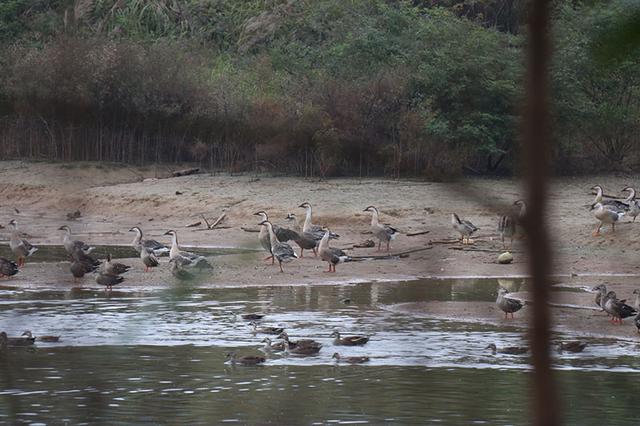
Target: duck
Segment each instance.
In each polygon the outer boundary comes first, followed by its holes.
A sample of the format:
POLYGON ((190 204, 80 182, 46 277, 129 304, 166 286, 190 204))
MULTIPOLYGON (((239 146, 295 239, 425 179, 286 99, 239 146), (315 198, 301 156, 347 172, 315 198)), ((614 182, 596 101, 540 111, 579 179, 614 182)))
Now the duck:
POLYGON ((511 347, 505 347, 498 350, 495 344, 491 343, 484 349, 491 349, 492 355, 496 355, 496 353, 508 354, 513 355, 519 355, 524 354, 528 352, 528 347, 521 347, 517 346, 511 347))
POLYGON ((241 317, 242 319, 247 320, 254 321, 261 320, 266 316, 263 314, 252 313, 248 313, 246 314, 242 314, 241 317))
POLYGON ((297 221, 297 218, 294 213, 289 213, 285 219, 293 222, 294 229, 296 229, 297 234, 297 238, 292 239, 300 248, 300 258, 304 258, 304 250, 312 250, 315 256, 317 256, 317 252, 316 248, 318 244, 316 237, 317 235, 313 233, 307 232, 298 231, 300 228, 297 221))
POLYGON ((606 296, 604 307, 604 310, 612 317, 611 319, 613 323, 621 324, 623 319, 637 314, 637 311, 632 307, 626 304, 625 300, 621 300, 617 299, 617 294, 613 291, 609 291, 606 296))
POLYGON ((39 249, 30 243, 25 239, 20 238, 18 231, 18 225, 16 220, 11 220, 9 223, 12 229, 9 244, 11 250, 17 257, 18 263, 17 261, 18 267, 24 266, 26 258, 31 256, 39 249))
POLYGON ((451 222, 454 229, 460 233, 462 239, 462 243, 466 244, 470 243, 469 237, 474 233, 480 229, 475 226, 470 221, 461 219, 456 213, 452 213, 451 218, 451 222))
MULTIPOLYGON (((279 242, 287 242, 299 238, 299 234, 295 231, 290 229, 284 228, 274 224, 273 229, 279 242)), ((262 247, 271 255, 264 259, 267 260, 272 260, 272 265, 275 261, 271 252, 271 245, 269 233, 265 226, 261 226, 258 237, 262 247)), ((264 211, 259 211, 253 214, 260 217, 260 223, 268 220, 268 214, 264 211)))
POLYGON ((267 358, 260 356, 237 356, 236 352, 227 353, 226 358, 232 365, 238 364, 248 366, 261 364, 265 362, 267 358))
POLYGON ((264 334, 280 335, 284 330, 284 328, 280 327, 265 326, 258 328, 257 324, 253 321, 252 321, 248 324, 252 326, 252 330, 253 334, 259 333, 264 334))
POLYGON ((71 255, 71 261, 69 267, 70 271, 73 276, 73 281, 76 282, 81 278, 83 278, 85 274, 93 272, 97 269, 100 262, 87 254, 83 250, 82 246, 75 246, 71 255))
POLYGON ((205 257, 197 254, 181 250, 178 243, 177 231, 173 230, 169 230, 164 234, 172 236, 172 242, 169 256, 171 261, 178 262, 183 267, 187 268, 210 269, 212 266, 205 257))
POLYGON ((18 265, 13 261, 0 256, 0 278, 8 278, 17 274, 19 271, 18 265))
POLYGON ((143 246, 141 246, 140 253, 140 257, 144 266, 145 266, 144 271, 147 272, 152 268, 159 266, 159 261, 155 255, 153 250, 143 246))
POLYGON ((597 292, 597 293, 595 297, 595 304, 601 308, 604 312, 605 295, 606 297, 607 291, 606 285, 602 284, 599 285, 594 287, 590 290, 597 292))
POLYGON ((372 213, 372 218, 370 227, 372 233, 378 240, 378 251, 380 251, 382 242, 385 242, 387 247, 387 252, 391 251, 390 250, 390 242, 396 238, 399 233, 399 231, 389 225, 379 223, 379 213, 378 209, 374 206, 369 206, 362 211, 372 213))
MULTIPOLYGON (((312 224, 312 207, 309 202, 305 202, 298 206, 299 208, 303 208, 306 210, 306 214, 302 229, 303 232, 311 234, 315 236, 318 241, 323 237, 325 228, 319 225, 312 224)), ((340 235, 333 233, 329 236, 333 239, 338 239, 340 235)))
POLYGON ((291 354, 308 356, 309 355, 315 355, 319 353, 323 345, 317 342, 311 341, 314 343, 304 344, 300 344, 300 341, 296 343, 295 347, 289 340, 285 340, 286 352, 291 354))
POLYGON ((356 335, 350 336, 341 337, 340 333, 336 330, 337 331, 333 331, 330 337, 334 338, 333 345, 352 346, 360 346, 364 345, 369 342, 370 337, 356 335))
POLYGON ((603 200, 603 188, 599 185, 595 185, 590 189, 596 191, 596 195, 592 204, 602 204, 606 208, 616 212, 624 212, 628 210, 629 206, 627 203, 616 200, 603 200))
POLYGON ((37 339, 38 341, 54 343, 60 341, 60 337, 62 336, 45 335, 43 336, 38 336, 37 339))
POLYGON ((288 243, 279 242, 273 231, 272 223, 268 221, 264 221, 259 224, 262 225, 267 226, 270 236, 273 255, 279 264, 280 272, 283 273, 284 271, 281 264, 290 262, 298 258, 298 257, 293 249, 288 243))
POLYGON ((616 211, 605 207, 602 203, 595 203, 591 209, 595 217, 599 222, 599 224, 595 231, 591 234, 594 236, 599 236, 601 228, 605 223, 612 225, 612 232, 615 232, 615 223, 619 221, 623 217, 625 213, 620 211, 616 211))
MULTIPOLYGON (((33 345, 36 339, 33 335, 31 331, 27 330, 27 331, 23 332, 20 337, 6 337, 7 346, 29 346, 33 345)), ((6 336, 6 332, 5 335, 6 336)))
POLYGON ((581 352, 587 347, 587 342, 579 341, 570 341, 564 342, 560 341, 557 346, 558 353, 562 353, 564 351, 575 353, 581 352))
POLYGON ((81 249, 88 255, 94 248, 79 240, 74 240, 72 237, 72 233, 70 227, 66 225, 58 227, 58 230, 65 231, 62 242, 64 248, 68 254, 72 254, 77 249, 81 249))
POLYGON ((291 341, 287 333, 284 331, 279 334, 278 338, 283 339, 285 346, 289 344, 289 348, 296 348, 300 347, 311 346, 315 347, 319 345, 321 346, 319 342, 311 339, 302 339, 295 341, 291 341))
POLYGON ((337 352, 333 354, 332 359, 335 359, 337 363, 342 362, 340 361, 346 362, 352 364, 358 364, 365 363, 370 361, 370 358, 367 356, 354 356, 344 357, 339 354, 337 352))
POLYGON ((636 218, 640 213, 640 203, 636 198, 636 192, 634 188, 630 187, 625 187, 622 191, 627 191, 630 193, 625 200, 625 203, 629 205, 628 212, 627 210, 626 215, 633 218, 632 222, 635 222, 636 218))
POLYGON ((321 260, 328 262, 329 268, 326 272, 336 272, 336 265, 340 263, 348 262, 353 259, 342 250, 337 248, 333 248, 329 247, 330 231, 327 230, 319 245, 318 250, 321 260))
POLYGON ((274 351, 279 352, 286 350, 286 344, 284 341, 275 343, 272 343, 271 339, 269 337, 265 337, 262 341, 262 343, 265 343, 263 350, 266 352, 270 352, 274 351))
POLYGON ((116 275, 120 275, 125 273, 131 269, 131 266, 116 262, 112 262, 112 257, 110 253, 107 253, 107 258, 105 263, 101 266, 103 271, 109 274, 116 275))
POLYGON ((129 232, 134 232, 137 234, 131 244, 134 249, 140 254, 141 246, 153 251, 154 256, 158 257, 168 255, 170 251, 168 247, 161 243, 155 240, 143 239, 143 234, 142 229, 136 226, 129 229, 129 232))
POLYGON ((118 285, 124 281, 124 279, 122 276, 110 274, 103 272, 99 272, 96 276, 95 280, 97 284, 105 286, 105 291, 112 291, 114 285, 118 285))
POLYGON ((509 298, 505 296, 508 292, 506 289, 501 287, 498 292, 498 295, 496 301, 496 305, 503 311, 505 315, 505 319, 507 319, 509 314, 511 314, 511 318, 514 318, 514 313, 518 311, 523 308, 523 303, 518 300, 509 298))

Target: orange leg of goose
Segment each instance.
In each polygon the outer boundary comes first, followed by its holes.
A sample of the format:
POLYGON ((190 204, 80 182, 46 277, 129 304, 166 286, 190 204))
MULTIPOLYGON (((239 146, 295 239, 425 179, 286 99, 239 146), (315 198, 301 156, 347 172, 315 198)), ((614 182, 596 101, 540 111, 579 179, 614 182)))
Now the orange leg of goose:
POLYGON ((267 260, 273 259, 273 258, 272 254, 271 256, 269 256, 263 259, 266 261, 267 260))
POLYGON ((328 263, 329 268, 327 268, 329 269, 323 272, 332 272, 332 264, 330 263, 328 263))
POLYGON ((602 223, 600 223, 596 230, 592 233, 592 236, 600 236, 600 230, 602 226, 602 223))

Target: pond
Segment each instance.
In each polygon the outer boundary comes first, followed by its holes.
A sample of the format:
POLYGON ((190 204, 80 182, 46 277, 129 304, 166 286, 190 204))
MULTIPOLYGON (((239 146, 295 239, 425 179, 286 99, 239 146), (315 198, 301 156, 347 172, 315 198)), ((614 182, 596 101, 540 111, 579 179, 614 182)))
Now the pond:
MULTIPOLYGON (((437 300, 458 301, 492 301, 495 297, 498 280, 439 280, 344 285, 199 289, 183 285, 159 290, 115 291, 109 296, 99 289, 29 290, 6 286, 0 289, 0 328, 15 336, 29 328, 36 335, 62 335, 60 343, 37 343, 35 350, 13 349, 0 354, 0 424, 32 423, 107 424, 208 424, 225 422, 243 424, 479 424, 502 425, 528 423, 528 386, 531 374, 527 356, 492 355, 485 348, 490 342, 503 346, 525 344, 523 332, 515 328, 417 317, 387 309, 396 303, 437 300), (232 366, 225 362, 226 353, 261 354, 263 334, 254 335, 241 313, 264 312, 262 324, 284 326, 293 340, 312 337, 324 345, 317 357, 271 355, 264 365, 254 367, 232 366), (368 344, 361 347, 333 346, 331 331, 372 336, 368 344), (332 358, 334 351, 344 356, 370 356, 370 362, 362 365, 336 364, 332 358)), ((592 340, 584 353, 555 356, 567 424, 636 424, 640 367, 635 343, 592 340)), ((517 288, 524 283, 511 282, 517 288)))

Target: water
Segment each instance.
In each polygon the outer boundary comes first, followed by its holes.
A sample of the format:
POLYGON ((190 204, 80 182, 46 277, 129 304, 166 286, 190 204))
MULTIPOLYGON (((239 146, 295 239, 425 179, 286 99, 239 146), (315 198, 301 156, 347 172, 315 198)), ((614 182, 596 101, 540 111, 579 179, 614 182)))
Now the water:
MULTIPOLYGON (((62 335, 61 343, 38 343, 36 350, 14 349, 0 355, 0 424, 32 423, 67 424, 210 424, 214 423, 263 424, 528 424, 528 384, 531 374, 527 356, 490 355, 484 348, 493 341, 500 346, 525 344, 522 332, 514 328, 410 316, 388 308, 397 303, 434 300, 491 302, 495 297, 496 280, 440 280, 424 282, 360 284, 352 285, 200 289, 186 287, 126 292, 115 291, 109 296, 97 289, 35 290, 0 287, 0 327, 14 336, 29 328, 37 335, 62 335), (225 365, 225 354, 233 350, 241 354, 260 354, 262 335, 255 335, 239 314, 258 311, 267 315, 261 324, 284 326, 292 339, 313 338, 325 345, 318 356, 304 357, 273 355, 265 365, 254 367, 225 365), (364 347, 334 346, 329 335, 334 330, 371 336, 371 341, 364 347), (338 350, 343 356, 367 355, 372 359, 367 365, 336 365, 330 356, 338 350), (350 297, 348 306, 340 301, 350 297)), ((640 364, 635 343, 592 340, 586 352, 555 357, 567 424, 636 424, 637 382, 640 377, 640 364)), ((506 283, 516 290, 524 284, 520 281, 506 283)))

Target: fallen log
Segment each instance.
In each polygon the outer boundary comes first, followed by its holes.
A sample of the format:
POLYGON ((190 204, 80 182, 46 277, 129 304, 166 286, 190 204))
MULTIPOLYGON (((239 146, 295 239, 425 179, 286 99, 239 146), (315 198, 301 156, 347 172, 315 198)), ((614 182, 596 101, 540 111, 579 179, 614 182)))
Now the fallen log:
POLYGON ((226 218, 226 213, 223 212, 217 219, 209 228, 209 229, 213 229, 219 224, 226 218))
POLYGON ((186 227, 188 228, 200 226, 202 223, 201 221, 197 221, 199 222, 192 223, 185 226, 186 227))
POLYGON ((200 168, 188 168, 190 169, 185 169, 177 171, 172 172, 172 177, 177 177, 190 175, 197 174, 200 172, 200 168))
POLYGON ((421 231, 417 232, 407 233, 406 236, 410 237, 427 234, 431 232, 428 230, 424 231, 421 231))
POLYGON ((523 253, 523 251, 517 250, 509 250, 489 249, 485 249, 469 247, 451 247, 447 248, 450 250, 465 251, 486 252, 493 253, 503 253, 507 251, 511 252, 512 253, 523 253))

